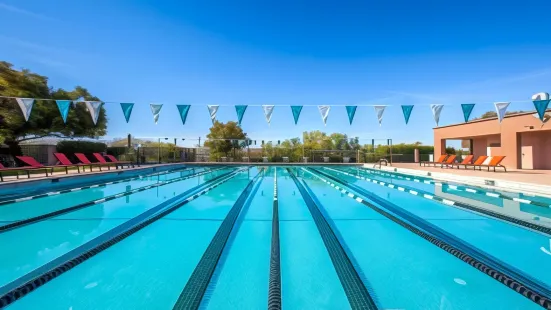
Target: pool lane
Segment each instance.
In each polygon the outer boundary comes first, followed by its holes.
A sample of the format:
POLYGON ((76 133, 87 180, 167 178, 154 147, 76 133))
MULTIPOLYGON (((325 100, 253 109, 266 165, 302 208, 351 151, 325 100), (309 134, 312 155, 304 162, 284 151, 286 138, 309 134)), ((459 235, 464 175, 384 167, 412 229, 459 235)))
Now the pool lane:
POLYGON ((115 227, 184 191, 208 180, 213 177, 234 170, 227 169, 200 176, 148 190, 102 203, 48 220, 29 225, 0 234, 0 243, 10 251, 0 251, 0 287, 35 269, 115 227))
POLYGON ((46 299, 51 309, 141 309, 171 309, 221 223, 221 219, 226 215, 257 170, 253 168, 251 172, 243 172, 234 178, 171 213, 169 217, 164 217, 57 278, 11 305, 9 309, 34 309, 41 306, 46 299))
POLYGON ((336 172, 326 171, 327 174, 355 185, 368 191, 372 194, 384 199, 436 226, 479 249, 518 269, 528 275, 540 281, 549 288, 551 281, 551 273, 542 272, 542 267, 551 264, 551 256, 541 249, 549 246, 549 238, 541 234, 486 217, 438 203, 405 193, 356 179, 336 172))
MULTIPOLYGON (((23 201, 2 205, 0 207, 0 227, 5 222, 17 221, 56 211, 82 203, 99 199, 112 195, 121 193, 138 188, 181 177, 188 175, 193 174, 193 168, 178 172, 172 172, 165 174, 153 176, 145 176, 141 179, 90 188, 88 189, 23 201)), ((203 171, 205 169, 200 169, 195 172, 203 171)))
POLYGON ((369 280, 371 291, 375 293, 380 309, 406 309, 410 310, 443 309, 540 309, 536 304, 482 273, 445 252, 381 215, 306 173, 302 174, 307 185, 318 200, 352 254, 361 270, 369 280))

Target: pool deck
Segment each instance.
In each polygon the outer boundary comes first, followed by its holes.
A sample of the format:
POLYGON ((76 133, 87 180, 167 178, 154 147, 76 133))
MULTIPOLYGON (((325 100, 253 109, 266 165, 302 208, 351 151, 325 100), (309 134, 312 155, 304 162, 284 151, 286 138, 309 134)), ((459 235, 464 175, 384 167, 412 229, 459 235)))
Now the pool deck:
MULTIPOLYGON (((489 185, 493 182, 495 186, 505 189, 520 191, 532 192, 551 196, 551 170, 532 170, 510 169, 505 172, 500 169, 496 172, 484 170, 480 171, 471 169, 457 169, 419 166, 419 163, 395 163, 391 166, 382 166, 381 170, 393 171, 411 174, 422 176, 429 176, 443 180, 454 181, 477 185, 489 185)), ((369 168, 373 168, 373 164, 366 164, 365 167, 369 168)))

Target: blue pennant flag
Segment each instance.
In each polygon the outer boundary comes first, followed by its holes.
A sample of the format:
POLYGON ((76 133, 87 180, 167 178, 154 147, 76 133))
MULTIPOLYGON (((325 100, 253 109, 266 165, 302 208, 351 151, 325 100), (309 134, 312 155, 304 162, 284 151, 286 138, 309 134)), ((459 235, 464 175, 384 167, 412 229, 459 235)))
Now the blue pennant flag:
POLYGON ((56 103, 58 107, 59 111, 64 122, 65 123, 66 123, 69 110, 72 100, 56 100, 56 103))
POLYGON ((536 110, 541 121, 544 122, 545 113, 548 107, 550 101, 550 97, 548 93, 542 92, 541 92, 532 96, 533 103, 536 110))
POLYGON ((356 112, 357 106, 346 106, 347 113, 349 120, 350 126, 352 123, 356 112))
POLYGON ((299 122, 298 121, 301 111, 303 107, 304 106, 291 106, 292 111, 294 119, 295 125, 299 122))
POLYGON ((177 107, 179 111, 183 126, 185 124, 190 107, 190 105, 177 105, 177 107))
POLYGON ((247 108, 247 105, 236 105, 235 107, 238 119, 238 123, 240 126, 244 115, 247 108))
POLYGON ((472 104, 461 104, 462 109, 464 117, 465 123, 468 122, 471 114, 475 105, 475 104, 470 103, 472 104))
POLYGON ((132 109, 133 109, 134 103, 120 103, 121 107, 127 123, 128 123, 131 115, 132 109))
POLYGON ((412 105, 403 105, 401 106, 405 120, 406 125, 408 124, 412 110, 414 106, 412 105))

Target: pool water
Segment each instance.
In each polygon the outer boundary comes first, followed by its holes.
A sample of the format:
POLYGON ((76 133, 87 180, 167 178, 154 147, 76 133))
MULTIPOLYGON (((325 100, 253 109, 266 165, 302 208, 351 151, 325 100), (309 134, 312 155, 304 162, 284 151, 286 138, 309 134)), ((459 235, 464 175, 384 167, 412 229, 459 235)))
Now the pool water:
POLYGON ((551 240, 551 202, 548 198, 501 192, 352 166, 223 166, 182 167, 177 169, 98 185, 59 192, 46 188, 41 193, 0 200, 0 308, 13 309, 324 309, 526 309, 551 308, 551 240))

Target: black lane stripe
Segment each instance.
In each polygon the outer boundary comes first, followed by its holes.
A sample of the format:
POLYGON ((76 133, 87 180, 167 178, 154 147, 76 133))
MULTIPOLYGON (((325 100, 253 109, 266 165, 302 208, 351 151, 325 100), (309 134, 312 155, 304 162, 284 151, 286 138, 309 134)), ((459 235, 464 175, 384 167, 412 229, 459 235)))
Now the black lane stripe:
POLYGON ((237 219, 243 207, 251 193, 253 193, 254 185, 264 173, 260 171, 247 185, 238 198, 230 210, 217 231, 193 272, 173 307, 174 310, 191 309, 199 309, 201 303, 210 283, 225 246, 231 233, 237 219))
POLYGON ((50 190, 47 192, 29 196, 28 194, 21 195, 11 198, 7 200, 0 201, 0 206, 7 204, 15 203, 23 201, 32 200, 66 193, 88 189, 92 188, 103 187, 107 185, 117 184, 131 181, 139 179, 146 177, 151 177, 165 175, 171 173, 192 169, 194 170, 196 168, 186 167, 182 167, 184 168, 173 169, 157 173, 141 175, 136 176, 115 181, 111 181, 103 183, 99 183, 91 184, 86 186, 56 190, 50 190))
POLYGON ((277 172, 277 167, 274 167, 275 170, 274 175, 274 186, 273 211, 271 244, 270 267, 269 285, 268 302, 268 310, 277 310, 282 309, 281 290, 281 277, 280 254, 279 220, 278 201, 277 172))
MULTIPOLYGON (((454 204, 450 204, 443 202, 447 199, 431 193, 421 190, 402 185, 395 184, 395 186, 389 186, 393 182, 386 183, 376 179, 371 179, 365 178, 365 181, 373 183, 393 189, 398 190, 397 186, 405 189, 404 192, 431 200, 439 202, 445 205, 455 207, 455 206, 482 214, 520 226, 534 230, 551 236, 551 227, 547 227, 513 217, 504 214, 465 203, 457 201, 452 201, 454 204), (428 195, 429 199, 424 195, 428 195)), ((339 169, 331 169, 325 168, 325 169, 352 176, 352 174, 343 171, 339 169)))
POLYGON ((61 215, 79 210, 96 204, 101 203, 126 196, 153 188, 159 187, 177 182, 216 171, 224 168, 206 171, 205 171, 183 177, 181 177, 149 185, 142 187, 136 188, 132 190, 119 193, 86 202, 70 207, 33 217, 18 221, 5 225, 0 226, 0 233, 2 233, 27 225, 52 218, 61 215))
POLYGON ((391 212, 399 216, 398 217, 362 199, 361 203, 442 249, 474 267, 480 271, 524 296, 541 306, 547 309, 551 309, 551 294, 544 284, 539 284, 540 281, 529 276, 494 257, 483 252, 465 242, 410 213, 392 203, 372 194, 365 190, 338 178, 332 176, 313 168, 308 169, 312 171, 344 186, 345 186, 380 205, 391 212))
POLYGON ((345 292, 352 309, 365 309, 374 310, 378 309, 376 304, 372 297, 369 293, 351 260, 346 253, 342 245, 318 207, 294 174, 287 168, 289 174, 293 180, 305 202, 312 216, 335 268, 337 274, 345 292))
POLYGON ((195 196, 203 195, 211 190, 228 181, 239 174, 244 169, 239 169, 214 178, 168 200, 101 235, 65 254, 34 270, 22 277, 0 288, 0 308, 8 306, 48 282, 126 238, 174 211, 193 200, 195 196), (199 194, 193 194, 200 190, 199 194))

